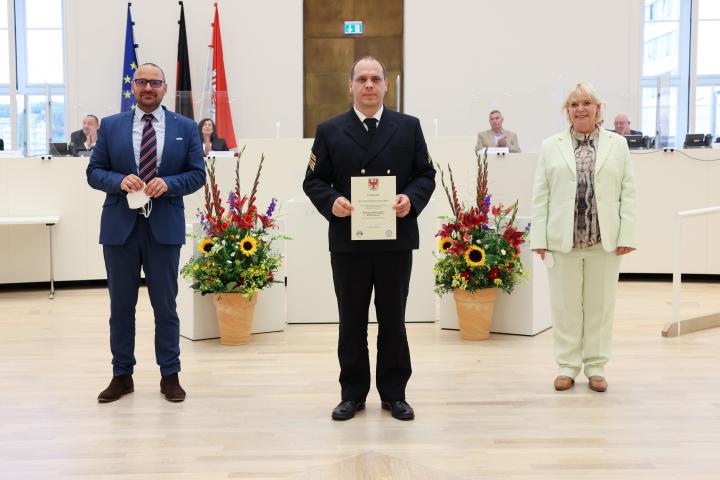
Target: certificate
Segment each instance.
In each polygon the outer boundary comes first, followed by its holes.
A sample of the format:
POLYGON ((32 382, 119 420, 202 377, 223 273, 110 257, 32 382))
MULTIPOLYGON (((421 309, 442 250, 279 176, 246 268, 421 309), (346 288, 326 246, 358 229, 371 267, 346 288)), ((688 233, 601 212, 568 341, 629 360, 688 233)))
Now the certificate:
POLYGON ((351 192, 352 204, 354 208, 351 217, 351 240, 396 240, 396 213, 393 207, 396 194, 396 176, 383 176, 375 177, 364 176, 351 178, 351 192))

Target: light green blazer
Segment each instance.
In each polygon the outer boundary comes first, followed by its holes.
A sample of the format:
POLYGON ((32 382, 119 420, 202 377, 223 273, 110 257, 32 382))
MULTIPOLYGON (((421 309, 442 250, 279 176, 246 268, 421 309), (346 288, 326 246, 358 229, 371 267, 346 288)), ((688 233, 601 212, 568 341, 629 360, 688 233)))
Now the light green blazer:
MULTIPOLYGON (((537 164, 533 190, 530 241, 531 249, 546 249, 552 251, 569 252, 573 246, 575 205, 577 191, 576 162, 570 128, 543 141, 537 164)), ((597 149, 594 178, 595 195, 602 245, 605 251, 612 252, 619 246, 636 248, 636 196, 631 158, 625 137, 600 128, 597 149)))

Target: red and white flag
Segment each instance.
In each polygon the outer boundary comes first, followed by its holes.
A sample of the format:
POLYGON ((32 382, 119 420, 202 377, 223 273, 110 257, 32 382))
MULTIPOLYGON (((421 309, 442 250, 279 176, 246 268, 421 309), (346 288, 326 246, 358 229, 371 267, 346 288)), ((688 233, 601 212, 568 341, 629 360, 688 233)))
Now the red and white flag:
POLYGON ((235 148, 237 145, 235 137, 231 113, 223 55, 219 15, 217 3, 214 3, 214 19, 212 24, 212 36, 209 48, 208 66, 201 109, 204 118, 212 118, 216 125, 216 137, 225 138, 228 148, 235 148))

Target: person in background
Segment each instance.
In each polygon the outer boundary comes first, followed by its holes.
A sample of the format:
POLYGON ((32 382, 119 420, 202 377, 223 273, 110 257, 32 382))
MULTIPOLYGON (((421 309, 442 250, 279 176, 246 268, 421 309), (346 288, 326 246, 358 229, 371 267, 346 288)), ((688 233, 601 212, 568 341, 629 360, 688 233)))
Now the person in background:
POLYGON ((642 135, 642 131, 631 130, 631 123, 627 115, 623 113, 619 113, 621 114, 617 114, 614 120, 614 132, 618 134, 623 136, 634 135, 642 135))
POLYGON ((83 118, 82 127, 79 131, 72 132, 70 140, 70 151, 74 156, 78 156, 78 151, 88 151, 93 149, 97 141, 98 133, 100 126, 100 122, 97 116, 89 114, 83 118))
POLYGON ((160 391, 169 402, 182 402, 187 396, 179 381, 180 362, 179 321, 176 309, 180 248, 185 242, 185 221, 183 197, 200 189, 205 184, 205 171, 200 140, 194 122, 161 106, 167 87, 163 71, 156 64, 146 63, 136 68, 132 85, 137 104, 135 109, 105 118, 86 171, 88 185, 107 194, 102 209, 100 235, 107 275, 110 300, 110 342, 113 377, 108 387, 99 394, 97 402, 104 403, 115 401, 134 391, 133 374, 135 363, 136 308, 142 269, 144 273, 155 322, 155 354, 161 377, 160 391), (146 203, 140 208, 131 208, 128 199, 138 199, 146 203))
POLYGON ((490 130, 480 132, 477 137, 476 151, 488 147, 508 147, 511 153, 517 153, 521 152, 516 133, 503 129, 504 118, 499 110, 492 110, 489 115, 490 130))
POLYGON ((537 164, 532 197, 532 228, 530 234, 531 248, 546 262, 549 277, 555 358, 559 370, 553 387, 560 392, 573 387, 575 378, 582 369, 589 381, 589 388, 597 392, 604 392, 608 386, 605 376, 605 367, 610 355, 614 308, 621 257, 636 248, 636 195, 631 158, 625 138, 597 126, 602 117, 602 101, 589 83, 578 83, 568 96, 562 107, 570 124, 568 128, 548 138, 543 142, 537 164))
POLYGON ((210 151, 228 151, 229 149, 225 139, 216 136, 215 125, 212 119, 206 118, 198 122, 198 128, 203 147, 203 152, 206 157, 210 151))

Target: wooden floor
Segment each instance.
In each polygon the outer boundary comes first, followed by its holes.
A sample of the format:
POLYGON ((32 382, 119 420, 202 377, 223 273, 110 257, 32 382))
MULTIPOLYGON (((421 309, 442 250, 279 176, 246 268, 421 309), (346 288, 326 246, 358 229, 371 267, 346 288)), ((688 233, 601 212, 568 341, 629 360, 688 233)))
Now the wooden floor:
MULTIPOLYGON (((0 292, 0 479, 32 479, 310 479, 683 479, 720 479, 720 331, 712 330, 667 339, 660 332, 670 317, 670 283, 623 282, 620 286, 615 327, 614 356, 608 367, 609 392, 602 394, 590 392, 583 376, 569 393, 553 391, 552 331, 531 338, 495 334, 486 342, 462 342, 456 332, 440 330, 435 324, 408 325, 414 371, 407 394, 418 415, 413 422, 398 422, 381 410, 376 391, 369 395, 367 409, 349 422, 332 422, 329 415, 339 396, 335 325, 292 325, 284 332, 254 336, 250 346, 226 348, 215 341, 182 341, 182 382, 189 395, 183 404, 168 404, 159 393, 159 373, 154 361, 151 319, 147 294, 143 290, 139 307, 135 393, 111 404, 99 405, 95 398, 111 378, 105 289, 59 290, 51 302, 43 291, 0 292)), ((720 284, 685 284, 683 313, 694 316, 720 310, 720 284)))

